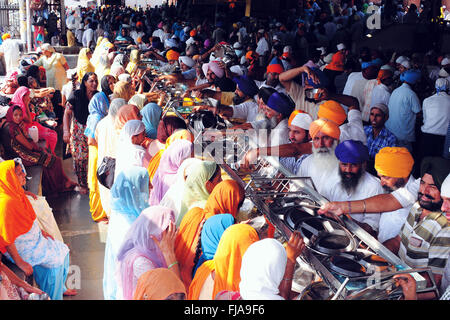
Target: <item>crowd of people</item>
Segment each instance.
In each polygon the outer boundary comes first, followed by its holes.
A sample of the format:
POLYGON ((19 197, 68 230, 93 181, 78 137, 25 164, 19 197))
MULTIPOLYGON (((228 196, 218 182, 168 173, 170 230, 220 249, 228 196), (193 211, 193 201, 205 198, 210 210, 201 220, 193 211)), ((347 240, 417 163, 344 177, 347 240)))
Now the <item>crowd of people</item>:
POLYGON ((209 102, 196 105, 191 112, 209 112, 234 124, 229 129, 269 133, 238 161, 239 171, 251 170, 260 155, 276 155, 281 164, 295 176, 311 178, 317 191, 329 201, 317 214, 333 217, 345 214, 411 267, 430 267, 440 293, 415 294, 414 278, 405 276, 397 279, 406 299, 448 299, 450 238, 450 95, 450 54, 432 50, 425 53, 411 49, 395 52, 355 47, 363 32, 368 2, 364 0, 356 6, 330 6, 327 1, 310 1, 310 7, 292 22, 275 21, 268 26, 253 19, 225 22, 195 24, 160 9, 140 11, 114 6, 67 11, 68 46, 81 46, 76 68, 70 69, 64 56, 47 43, 40 46, 38 53, 24 58, 9 72, 1 92, 8 103, 2 109, 2 126, 10 136, 10 142, 1 153, 5 161, 0 163, 0 248, 4 256, 29 275, 33 274, 39 290, 14 277, 5 265, 1 264, 1 287, 9 298, 20 298, 17 287, 29 292, 46 292, 52 300, 77 293, 65 287, 69 262, 69 248, 40 228, 29 199, 35 196, 23 188, 26 182, 26 166, 39 165, 43 167, 42 189, 44 195, 53 196, 72 190, 88 196, 92 220, 108 225, 104 262, 103 293, 107 300, 182 300, 273 300, 294 299, 297 295, 292 289, 296 260, 306 248, 303 239, 297 231, 284 244, 274 238, 272 229, 256 228, 239 213, 246 197, 242 186, 222 172, 217 163, 200 159, 194 155, 194 136, 183 119, 161 110, 168 93, 152 87, 145 81, 149 61, 159 75, 155 81, 186 86, 184 97, 209 102), (57 127, 62 130, 62 138, 71 154, 77 181, 72 181, 63 170, 61 156, 56 155, 57 127))

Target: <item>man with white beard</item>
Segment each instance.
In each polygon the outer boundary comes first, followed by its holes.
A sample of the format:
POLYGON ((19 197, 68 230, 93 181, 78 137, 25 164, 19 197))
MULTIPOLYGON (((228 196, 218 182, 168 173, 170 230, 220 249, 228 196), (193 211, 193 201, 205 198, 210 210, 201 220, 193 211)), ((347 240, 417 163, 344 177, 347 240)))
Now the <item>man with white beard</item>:
POLYGON ((309 132, 312 139, 312 154, 308 156, 303 160, 296 173, 296 176, 303 177, 310 177, 317 191, 322 195, 325 190, 328 178, 332 173, 337 175, 338 161, 334 153, 340 134, 340 130, 337 124, 332 121, 323 118, 312 122, 309 128, 309 132))

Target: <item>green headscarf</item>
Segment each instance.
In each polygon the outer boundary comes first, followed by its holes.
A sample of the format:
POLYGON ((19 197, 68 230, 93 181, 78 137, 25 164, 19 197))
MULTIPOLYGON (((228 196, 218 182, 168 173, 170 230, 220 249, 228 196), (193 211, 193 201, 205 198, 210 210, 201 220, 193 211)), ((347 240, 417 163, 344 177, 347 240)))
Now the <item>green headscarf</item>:
POLYGON ((203 161, 192 168, 188 174, 186 179, 184 192, 180 210, 180 214, 177 220, 177 224, 178 226, 187 211, 194 207, 198 207, 203 208, 210 194, 209 193, 206 188, 206 182, 211 179, 215 172, 217 168, 217 164, 212 161, 203 161))

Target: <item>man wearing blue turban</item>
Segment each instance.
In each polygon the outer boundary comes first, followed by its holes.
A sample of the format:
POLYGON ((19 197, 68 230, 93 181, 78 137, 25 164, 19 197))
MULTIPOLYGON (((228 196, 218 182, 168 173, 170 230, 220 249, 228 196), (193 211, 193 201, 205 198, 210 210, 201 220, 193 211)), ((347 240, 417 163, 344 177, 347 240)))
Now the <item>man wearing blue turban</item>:
MULTIPOLYGON (((322 186, 322 195, 331 201, 346 201, 361 200, 373 196, 384 193, 383 189, 379 181, 372 175, 366 172, 366 162, 369 158, 369 152, 367 146, 360 141, 354 140, 346 140, 338 144, 335 150, 335 154, 339 162, 337 174, 335 173, 330 175, 325 186, 322 186)), ((351 211, 350 216, 367 231, 376 237, 379 227, 380 213, 370 213, 351 211)))
POLYGON ((398 138, 398 146, 407 148, 412 153, 412 143, 416 140, 415 133, 416 114, 422 110, 420 101, 413 89, 415 84, 419 82, 421 78, 421 74, 419 70, 410 69, 402 73, 401 77, 402 85, 393 91, 389 100, 388 108, 389 110, 389 118, 385 124, 386 128, 392 132, 398 138))

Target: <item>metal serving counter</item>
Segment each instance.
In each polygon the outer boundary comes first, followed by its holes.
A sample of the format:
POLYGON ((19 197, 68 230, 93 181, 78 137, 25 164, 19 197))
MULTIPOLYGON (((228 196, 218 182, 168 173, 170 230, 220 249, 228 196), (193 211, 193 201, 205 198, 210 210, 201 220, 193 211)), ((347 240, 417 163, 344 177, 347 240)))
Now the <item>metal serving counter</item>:
MULTIPOLYGON (((287 241, 295 230, 300 231, 307 245, 305 251, 298 259, 299 266, 305 263, 311 267, 329 291, 325 299, 399 299, 402 294, 399 288, 395 288, 392 278, 394 274, 411 273, 417 282, 417 292, 433 291, 437 292, 430 269, 411 269, 395 255, 349 217, 345 216, 328 219, 317 214, 317 209, 328 201, 316 191, 310 179, 296 177, 280 163, 276 157, 267 156, 259 157, 252 170, 245 172, 239 168, 239 156, 256 147, 255 140, 241 132, 234 135, 204 135, 205 131, 195 129, 188 122, 188 127, 195 137, 195 153, 197 157, 215 161, 229 177, 235 180, 244 188, 247 198, 254 204, 258 215, 263 215, 274 226, 283 240, 287 241), (335 233, 337 239, 343 239, 349 244, 344 248, 339 247, 342 243, 334 242, 335 248, 325 250, 318 245, 318 241, 328 242, 321 237, 329 231, 335 233), (428 272, 434 286, 426 288, 426 280, 417 272, 428 272)), ((163 116, 174 114, 186 120, 194 104, 203 102, 190 100, 189 104, 182 97, 183 88, 177 84, 167 88, 168 98, 163 108, 163 116)), ((308 294, 304 292, 299 297, 304 297, 308 294)))

